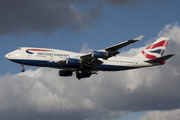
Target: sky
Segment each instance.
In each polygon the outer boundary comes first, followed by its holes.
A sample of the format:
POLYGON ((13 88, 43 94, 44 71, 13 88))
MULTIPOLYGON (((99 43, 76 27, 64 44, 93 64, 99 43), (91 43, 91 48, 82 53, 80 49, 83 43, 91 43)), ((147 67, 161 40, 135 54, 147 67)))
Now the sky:
POLYGON ((179 120, 180 116, 180 97, 179 93, 180 89, 180 67, 179 63, 180 55, 180 22, 179 9, 180 0, 88 0, 15 0, 0 0, 0 50, 1 48, 0 57, 1 61, 0 78, 0 119, 7 120, 22 120, 26 119, 41 120, 39 119, 48 120, 100 120, 150 120, 154 119, 173 120, 179 120), (58 77, 58 69, 34 67, 30 66, 25 66, 26 72, 21 73, 21 66, 8 60, 3 56, 19 47, 29 47, 52 48, 76 52, 88 52, 105 48, 124 41, 138 37, 140 35, 145 35, 142 40, 128 46, 119 50, 121 56, 133 56, 139 53, 146 46, 162 36, 170 37, 170 41, 167 46, 166 50, 163 54, 176 54, 167 61, 165 65, 156 67, 125 71, 115 72, 99 72, 98 75, 94 75, 89 78, 78 80, 74 76, 70 77, 58 77))

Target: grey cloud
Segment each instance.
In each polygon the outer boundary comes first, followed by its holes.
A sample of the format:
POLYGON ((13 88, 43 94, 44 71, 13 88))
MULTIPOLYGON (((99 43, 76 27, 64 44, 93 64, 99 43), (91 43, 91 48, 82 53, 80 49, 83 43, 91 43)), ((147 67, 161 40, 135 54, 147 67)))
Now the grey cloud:
POLYGON ((104 3, 109 6, 121 7, 123 5, 127 5, 131 9, 137 9, 137 7, 141 2, 142 4, 142 0, 100 0, 96 1, 84 0, 15 0, 0 0, 0 17, 1 15, 0 24, 0 35, 15 34, 26 34, 30 32, 37 32, 46 34, 50 34, 57 30, 63 30, 71 32, 74 32, 91 29, 95 27, 97 22, 102 18, 103 3, 104 3), (90 10, 79 10, 75 7, 74 3, 76 4, 85 5, 82 3, 94 3, 94 6, 91 6, 90 10))
MULTIPOLYGON (((0 77, 0 115, 1 119, 26 119, 30 118, 37 119, 75 119, 79 120, 90 119, 116 119, 123 115, 128 111, 158 110, 171 110, 180 108, 180 97, 179 93, 180 89, 180 68, 179 64, 180 54, 179 55, 180 48, 178 43, 178 37, 172 37, 171 41, 168 45, 164 54, 175 53, 176 55, 167 61, 167 63, 163 66, 134 70, 114 72, 100 72, 98 76, 94 75, 88 79, 77 80, 75 76, 66 78, 58 76, 58 70, 54 69, 40 68, 36 70, 27 70, 26 72, 13 75, 9 74, 0 77), (13 116, 6 116, 10 114, 13 116)), ((158 36, 159 37, 166 34, 178 36, 180 27, 177 23, 167 29, 163 29, 158 36)), ((124 54, 132 55, 138 53, 131 50, 129 52, 124 54)), ((138 51, 143 48, 138 48, 134 51, 138 51)))
POLYGON ((160 119, 163 120, 161 119, 166 120, 171 120, 169 119, 174 120, 179 120, 180 116, 179 112, 180 114, 180 109, 176 109, 178 110, 164 111, 152 111, 148 112, 145 116, 139 118, 139 120, 148 120, 157 119, 158 120, 160 119))
POLYGON ((51 33, 60 28, 66 30, 74 32, 80 30, 84 30, 91 29, 99 19, 101 15, 100 15, 102 7, 98 6, 86 12, 82 12, 78 10, 72 5, 71 4, 77 1, 69 0, 19 0, 13 1, 15 0, 0 0, 0 17, 1 15, 0 24, 0 34, 3 35, 11 33, 17 33, 32 32, 51 33))
POLYGON ((125 113, 123 112, 115 112, 104 109, 94 96, 96 90, 92 89, 97 85, 94 86, 95 83, 91 80, 87 81, 78 81, 73 77, 67 78, 59 77, 56 70, 40 68, 35 71, 29 70, 24 73, 20 73, 16 75, 12 75, 8 74, 4 76, 1 76, 0 81, 0 86, 1 90, 0 91, 1 98, 0 105, 1 103, 0 110, 0 115, 2 119, 25 119, 29 118, 37 119, 63 119, 61 120, 67 119, 72 120, 70 119, 82 120, 87 118, 94 119, 98 119, 116 117, 125 113), (12 115, 8 116, 7 117, 7 113, 12 115))

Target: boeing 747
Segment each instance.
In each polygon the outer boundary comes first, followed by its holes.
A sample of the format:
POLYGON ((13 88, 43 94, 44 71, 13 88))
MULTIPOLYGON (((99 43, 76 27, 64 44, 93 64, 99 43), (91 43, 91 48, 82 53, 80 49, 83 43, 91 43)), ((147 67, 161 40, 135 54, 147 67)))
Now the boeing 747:
POLYGON ((164 62, 175 54, 171 54, 163 56, 163 54, 170 38, 166 37, 162 37, 157 40, 137 55, 132 57, 116 56, 120 53, 118 50, 128 45, 138 41, 142 39, 144 35, 142 35, 138 37, 118 44, 108 47, 104 49, 94 51, 86 54, 67 51, 54 49, 39 48, 25 47, 21 47, 16 50, 6 54, 5 57, 11 61, 15 62, 16 63, 21 64, 22 68, 22 72, 24 72, 25 71, 24 66, 25 65, 56 68, 59 69, 59 76, 72 76, 74 71, 75 72, 78 79, 91 77, 90 76, 93 74, 97 74, 97 71, 119 71, 133 69, 148 67, 160 65, 162 65, 166 63, 164 62))

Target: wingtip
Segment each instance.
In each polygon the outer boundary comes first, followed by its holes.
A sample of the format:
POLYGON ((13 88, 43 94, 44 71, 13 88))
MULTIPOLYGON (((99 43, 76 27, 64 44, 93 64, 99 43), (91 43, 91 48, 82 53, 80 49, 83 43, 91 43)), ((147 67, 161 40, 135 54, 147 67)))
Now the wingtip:
POLYGON ((141 40, 144 36, 145 35, 140 35, 139 37, 132 39, 135 40, 141 40))
POLYGON ((174 56, 176 54, 171 54, 169 55, 174 56))

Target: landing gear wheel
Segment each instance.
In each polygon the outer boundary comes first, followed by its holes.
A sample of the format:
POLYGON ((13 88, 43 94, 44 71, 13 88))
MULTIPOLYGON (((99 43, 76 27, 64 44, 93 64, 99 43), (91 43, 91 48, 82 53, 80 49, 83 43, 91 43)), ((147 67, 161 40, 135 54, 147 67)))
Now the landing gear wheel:
POLYGON ((23 72, 26 70, 24 69, 20 70, 23 72))
POLYGON ((22 65, 21 63, 22 69, 21 71, 24 72, 25 71, 23 63, 22 65))

